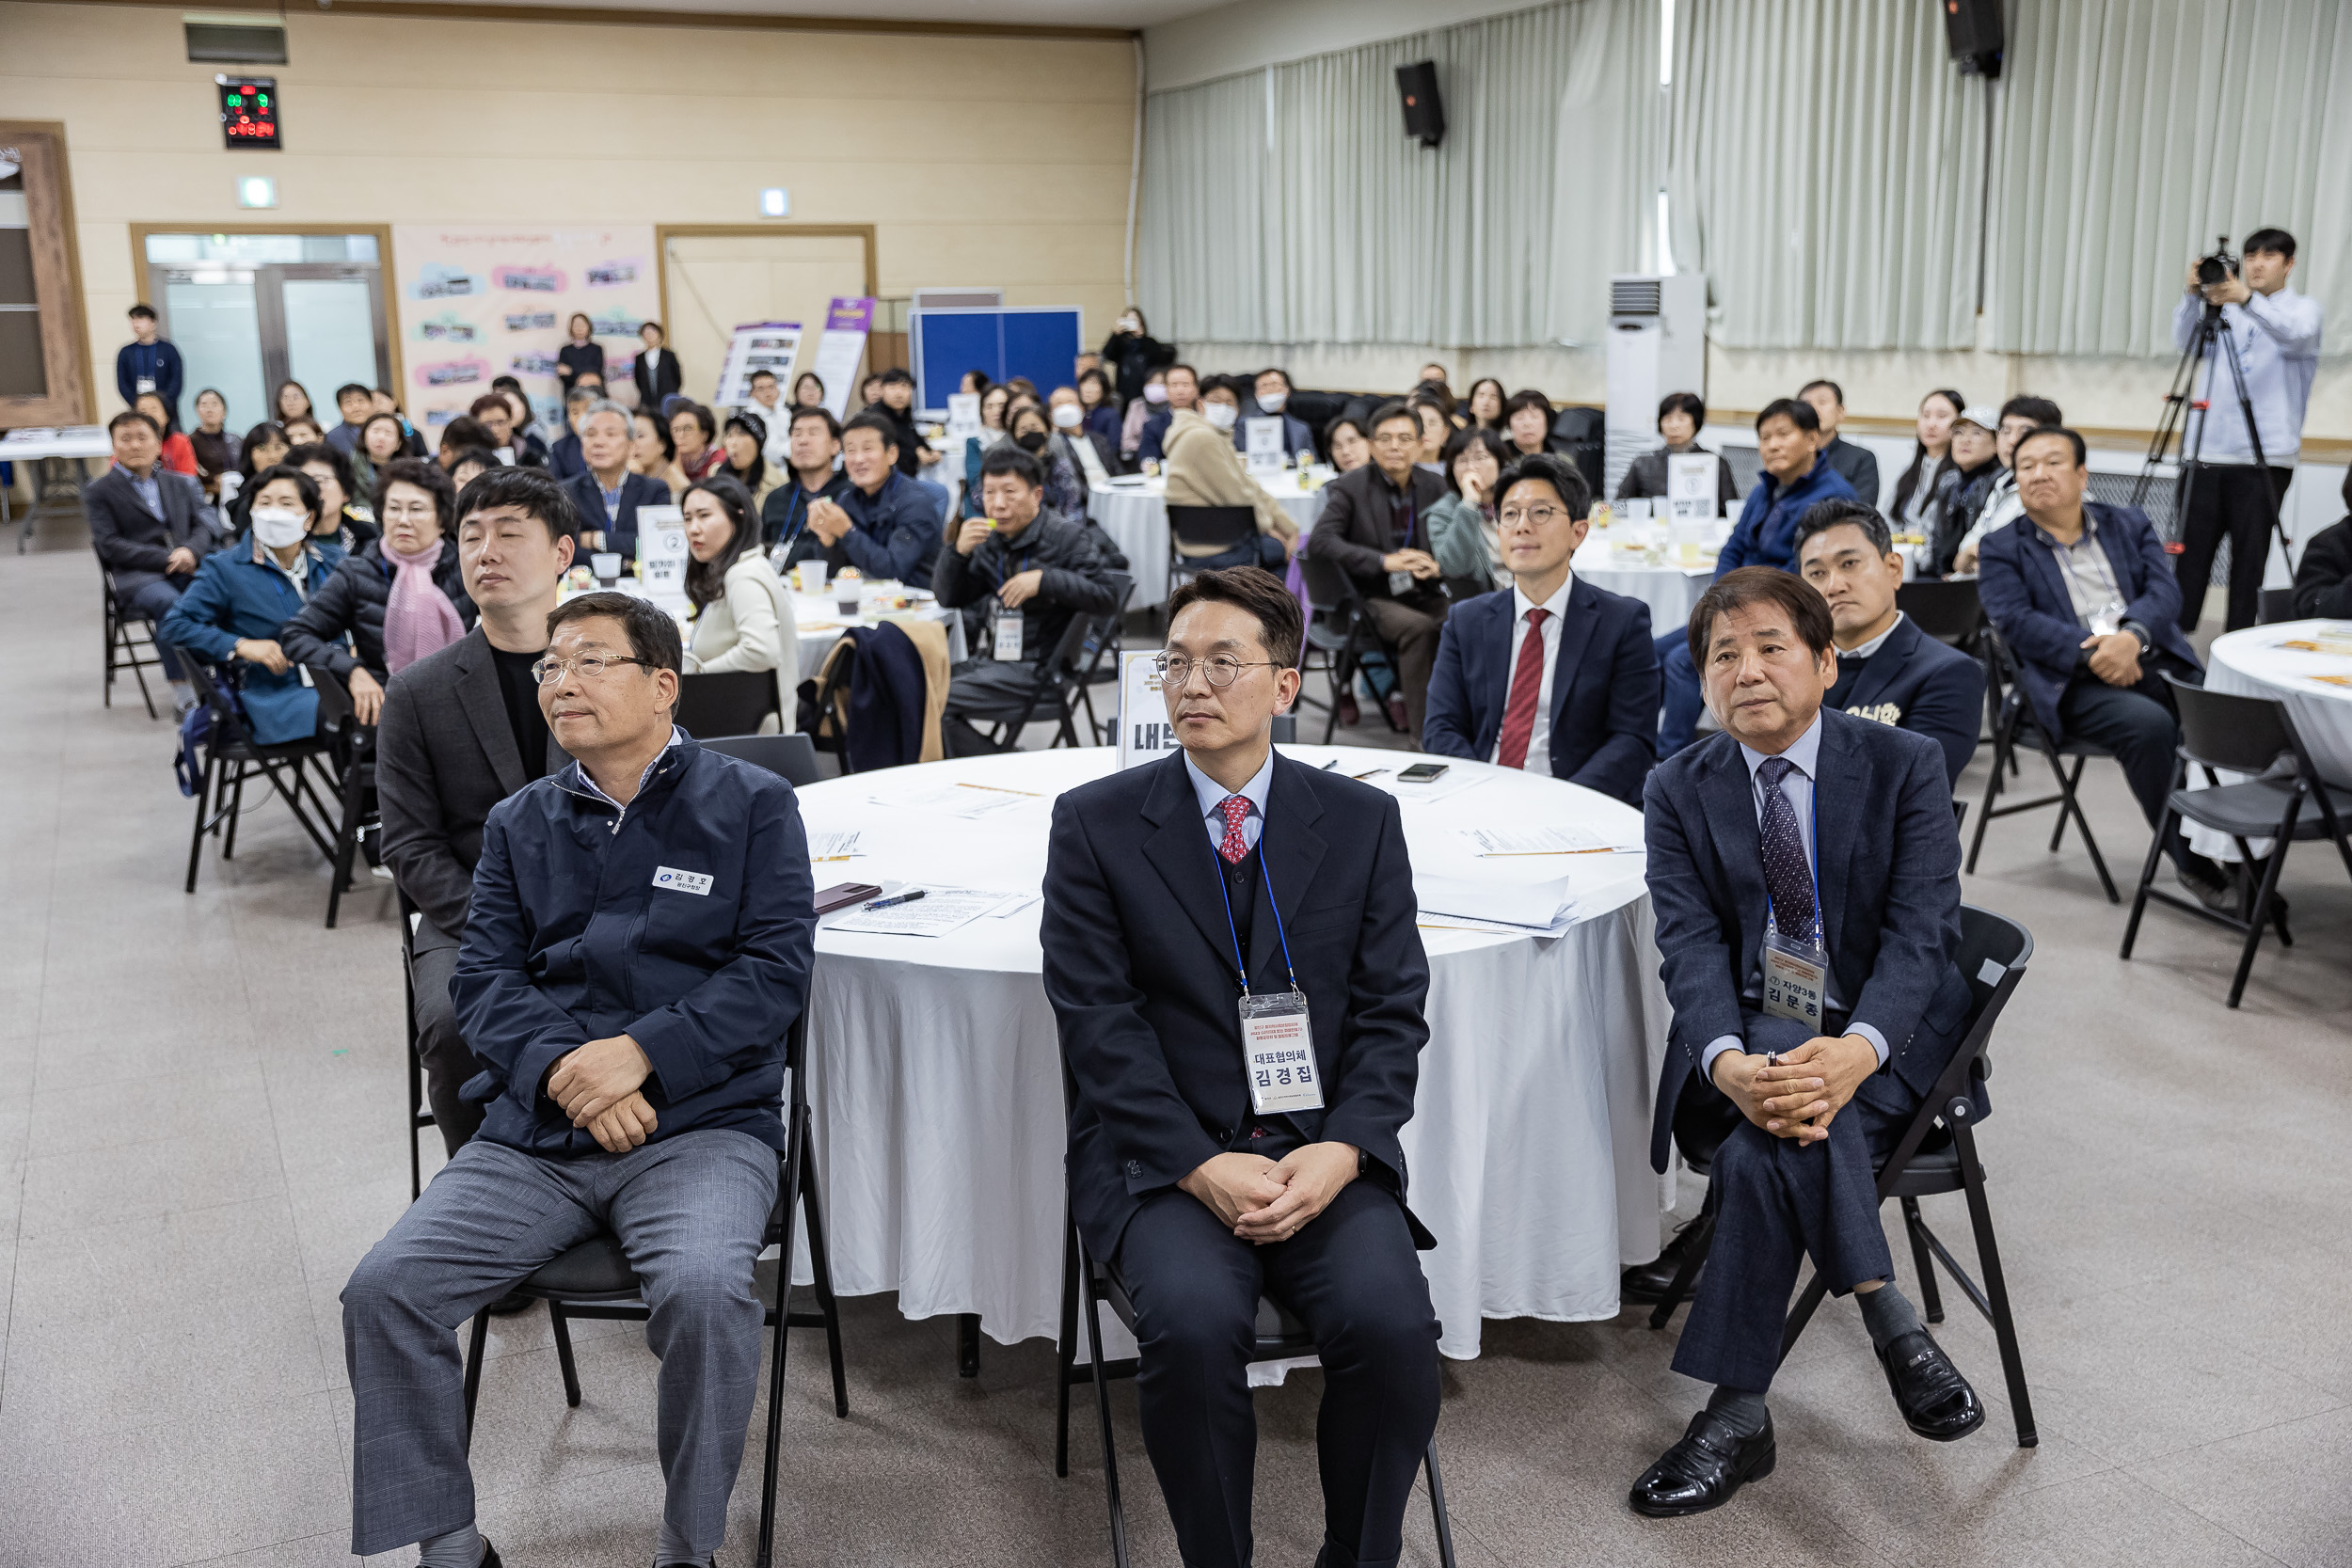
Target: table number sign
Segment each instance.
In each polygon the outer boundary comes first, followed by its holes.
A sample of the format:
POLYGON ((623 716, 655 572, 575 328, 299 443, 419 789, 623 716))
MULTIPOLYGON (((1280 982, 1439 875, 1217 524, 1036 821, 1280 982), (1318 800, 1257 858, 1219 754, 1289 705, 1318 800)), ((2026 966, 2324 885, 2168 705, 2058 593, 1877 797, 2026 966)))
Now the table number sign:
POLYGON ((1118 766, 1122 770, 1179 749, 1162 692, 1162 678, 1156 666, 1159 651, 1128 651, 1120 653, 1118 720, 1118 766))

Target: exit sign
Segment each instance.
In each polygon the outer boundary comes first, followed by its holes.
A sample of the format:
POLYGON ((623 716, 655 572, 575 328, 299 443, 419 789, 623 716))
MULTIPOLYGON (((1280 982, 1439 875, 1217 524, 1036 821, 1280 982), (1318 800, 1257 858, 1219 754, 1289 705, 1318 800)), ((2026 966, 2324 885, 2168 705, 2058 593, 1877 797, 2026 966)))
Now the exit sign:
POLYGON ((280 149, 278 97, 276 78, 215 75, 225 145, 232 149, 280 149))

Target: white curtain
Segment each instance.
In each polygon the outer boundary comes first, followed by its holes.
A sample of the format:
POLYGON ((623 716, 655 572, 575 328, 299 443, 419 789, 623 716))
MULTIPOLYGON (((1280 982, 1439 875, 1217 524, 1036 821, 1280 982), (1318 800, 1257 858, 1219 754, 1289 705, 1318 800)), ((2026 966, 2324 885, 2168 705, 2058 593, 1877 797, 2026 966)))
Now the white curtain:
POLYGON ((1666 154, 1676 265, 1708 275, 1714 340, 1737 348, 1943 349, 1973 347, 1986 106, 1983 83, 1960 76, 1950 61, 1938 6, 1892 0, 1682 0, 1677 5, 1666 154))
POLYGON ((1534 347, 1581 329, 1597 336, 1605 307, 1605 273, 1639 269, 1654 251, 1657 0, 1560 0, 1532 9, 1320 56, 1148 98, 1138 288, 1155 335, 1171 340, 1534 347), (1449 128, 1442 147, 1425 150, 1404 134, 1394 70, 1423 58, 1435 60, 1449 128))
POLYGON ((2257 227, 2283 227, 2298 238, 2297 289, 2321 297, 2343 353, 2352 314, 2352 34, 2344 0, 2017 0, 2010 24, 2000 152, 1996 162, 1992 311, 1994 347, 2030 354, 2166 356, 2171 352, 2169 321, 2189 260, 2227 232, 2234 251, 2257 227))

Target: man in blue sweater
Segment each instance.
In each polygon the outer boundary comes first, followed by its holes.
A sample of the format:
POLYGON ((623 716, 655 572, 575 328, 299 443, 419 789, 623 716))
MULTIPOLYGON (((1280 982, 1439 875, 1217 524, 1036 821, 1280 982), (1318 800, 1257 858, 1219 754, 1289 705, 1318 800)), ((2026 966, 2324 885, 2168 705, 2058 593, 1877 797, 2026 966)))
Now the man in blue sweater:
MULTIPOLYGON (((1820 458, 1815 443, 1820 425, 1817 410, 1802 400, 1783 398, 1768 404, 1756 422, 1763 477, 1748 496, 1738 522, 1717 559, 1716 579, 1744 565, 1766 565, 1794 573, 1797 524, 1808 508, 1823 499, 1854 498, 1853 486, 1820 458)), ((1679 628, 1655 641, 1665 692, 1657 750, 1661 760, 1690 744, 1704 703, 1699 674, 1691 660, 1687 633, 1679 628)))
POLYGON ((180 418, 183 375, 182 357, 174 345, 158 336, 158 318, 151 306, 138 302, 127 313, 135 341, 119 349, 117 364, 117 388, 125 404, 135 408, 137 396, 150 391, 159 394, 175 419, 180 418))

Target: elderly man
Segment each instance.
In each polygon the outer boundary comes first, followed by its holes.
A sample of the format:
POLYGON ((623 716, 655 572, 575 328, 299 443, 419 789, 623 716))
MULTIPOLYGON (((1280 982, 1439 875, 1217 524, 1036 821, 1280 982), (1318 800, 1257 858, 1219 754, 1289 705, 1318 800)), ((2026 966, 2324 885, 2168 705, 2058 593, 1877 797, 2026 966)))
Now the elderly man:
MULTIPOLYGON (((220 525, 196 479, 167 471, 161 462, 161 431, 146 414, 124 411, 109 422, 115 465, 84 489, 84 500, 93 548, 114 576, 119 610, 147 620, 151 628, 170 610, 193 579, 202 559, 220 544, 220 525)), ((158 640, 158 654, 181 712, 196 702, 172 649, 158 640)))
POLYGON ((584 469, 564 481, 565 493, 581 522, 580 543, 586 551, 616 551, 625 561, 635 559, 640 507, 671 505, 669 487, 656 477, 629 472, 628 462, 634 431, 631 414, 615 401, 599 400, 590 404, 575 420, 584 469))

